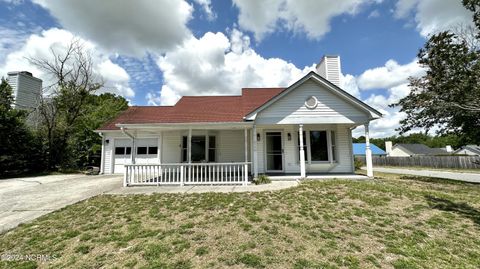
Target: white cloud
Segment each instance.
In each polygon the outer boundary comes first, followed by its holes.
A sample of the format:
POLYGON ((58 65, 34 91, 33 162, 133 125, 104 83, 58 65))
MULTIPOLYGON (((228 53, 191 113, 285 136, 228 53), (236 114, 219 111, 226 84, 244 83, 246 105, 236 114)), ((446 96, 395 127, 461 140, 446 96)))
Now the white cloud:
POLYGON ((280 28, 284 28, 295 33, 305 33, 309 38, 316 39, 320 38, 330 31, 330 22, 333 17, 343 14, 356 15, 362 7, 369 4, 383 2, 380 0, 337 0, 334 4, 329 0, 318 0, 314 1, 304 0, 268 0, 264 1, 252 0, 233 0, 234 5, 239 8, 239 25, 242 29, 250 31, 254 33, 257 40, 262 39, 265 34, 271 33, 280 28))
POLYGON ((413 13, 416 26, 421 35, 425 37, 440 31, 449 30, 460 25, 467 25, 472 24, 472 13, 464 8, 460 0, 402 0, 398 0, 395 7, 394 14, 397 18, 408 18, 413 13))
POLYGON ((344 75, 342 74, 340 81, 342 90, 343 89, 352 95, 358 98, 359 98, 360 94, 360 90, 357 84, 356 78, 352 75, 348 74, 344 75))
MULTIPOLYGON (((400 120, 404 119, 406 115, 402 112, 400 112, 395 108, 390 108, 385 110, 380 108, 379 111, 383 114, 382 118, 372 121, 369 126, 370 133, 370 137, 377 138, 390 137, 388 136, 398 135, 398 132, 394 130, 399 127, 400 120)), ((365 135, 363 126, 360 126, 353 130, 352 135, 354 137, 364 136, 365 135)))
POLYGON ((377 18, 380 17, 380 12, 377 10, 373 10, 368 16, 369 19, 373 18, 377 18))
MULTIPOLYGON (((264 58, 256 53, 249 45, 249 38, 234 28, 228 37, 221 33, 207 33, 198 39, 193 36, 181 46, 159 58, 158 65, 164 76, 164 84, 161 90, 161 104, 173 104, 180 96, 191 95, 212 95, 216 94, 225 95, 240 94, 241 87, 265 87, 288 86, 294 81, 314 68, 314 65, 300 69, 294 65, 278 58, 264 58)), ((158 99, 151 98, 151 103, 158 103, 158 99)))
POLYGON ((30 31, 23 29, 15 29, 15 30, 7 28, 0 26, 0 36, 3 38, 0 38, 0 64, 4 61, 6 56, 11 52, 15 50, 19 45, 23 44, 30 34, 30 31))
POLYGON ((382 89, 391 88, 403 84, 407 82, 409 77, 414 77, 423 75, 425 71, 418 63, 418 59, 415 59, 411 62, 407 64, 403 65, 398 64, 395 60, 390 59, 386 62, 384 66, 370 69, 363 72, 357 79, 358 86, 362 90, 378 89, 382 89))
POLYGON ((194 0, 194 2, 201 6, 203 10, 207 16, 207 19, 211 21, 215 19, 216 19, 216 15, 212 8, 211 1, 212 0, 194 0))
MULTIPOLYGON (((384 116, 380 119, 371 122, 370 127, 372 137, 382 137, 398 135, 398 131, 394 130, 400 126, 399 122, 406 117, 405 113, 399 111, 398 107, 391 108, 389 105, 397 102, 402 98, 406 96, 410 93, 410 89, 408 79, 410 77, 416 77, 424 75, 425 70, 419 66, 416 58, 413 61, 404 65, 399 65, 395 60, 389 60, 384 66, 370 69, 363 72, 360 76, 356 78, 356 83, 360 91, 375 89, 385 89, 384 94, 372 94, 364 101, 381 112, 384 116)), ((356 136, 364 135, 364 129, 362 127, 354 130, 353 135, 356 136)), ((354 84, 353 80, 351 83, 354 84)))
POLYGON ((160 2, 146 0, 128 1, 130 0, 108 1, 84 0, 80 1, 74 0, 64 0, 60 1, 50 0, 33 0, 46 9, 67 29, 95 42, 105 48, 115 52, 120 52, 138 56, 144 54, 147 50, 164 51, 172 48, 189 36, 190 32, 186 25, 191 16, 193 9, 185 0, 164 0, 160 2))
MULTIPOLYGON (((70 41, 76 38, 72 33, 61 29, 53 28, 42 32, 40 35, 33 34, 26 40, 25 44, 15 51, 10 53, 5 59, 4 63, 0 67, 0 76, 4 76, 11 71, 21 71, 26 70, 32 72, 33 75, 40 78, 44 81, 43 86, 45 87, 53 84, 53 80, 41 70, 29 62, 28 58, 43 59, 52 59, 51 48, 57 52, 65 51, 70 41)), ((86 40, 78 39, 83 44, 85 49, 90 51, 93 63, 94 74, 102 76, 105 82, 105 87, 100 91, 107 91, 117 93, 126 97, 133 97, 135 93, 129 86, 129 76, 124 69, 112 62, 106 54, 101 52, 94 44, 86 40)))

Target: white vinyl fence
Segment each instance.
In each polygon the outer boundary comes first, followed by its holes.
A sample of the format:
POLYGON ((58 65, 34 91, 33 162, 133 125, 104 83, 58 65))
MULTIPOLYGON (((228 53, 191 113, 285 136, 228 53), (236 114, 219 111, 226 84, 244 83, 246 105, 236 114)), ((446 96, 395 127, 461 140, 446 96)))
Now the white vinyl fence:
POLYGON ((224 185, 231 184, 237 184, 246 185, 248 181, 249 162, 243 162, 239 163, 200 163, 156 164, 135 164, 125 165, 124 182, 123 186, 146 185, 207 185, 220 184, 224 185))

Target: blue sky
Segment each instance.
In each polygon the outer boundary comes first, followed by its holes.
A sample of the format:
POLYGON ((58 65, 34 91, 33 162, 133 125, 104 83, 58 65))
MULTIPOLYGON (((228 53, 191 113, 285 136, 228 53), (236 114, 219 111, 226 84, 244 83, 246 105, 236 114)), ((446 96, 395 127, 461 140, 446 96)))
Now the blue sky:
POLYGON ((338 0, 334 2, 326 0, 309 1, 277 0, 260 1, 252 0, 221 0, 106 1, 99 1, 0 0, 0 75, 5 76, 8 71, 27 69, 46 81, 45 74, 30 65, 24 57, 48 57, 49 48, 65 46, 69 39, 78 38, 87 43, 97 64, 96 72, 106 80, 106 90, 123 95, 134 105, 149 105, 172 104, 182 95, 221 94, 239 94, 241 87, 263 87, 286 86, 310 70, 323 54, 337 54, 341 56, 344 89, 383 112, 387 117, 373 124, 374 136, 394 135, 399 120, 404 116, 387 105, 408 94, 408 77, 422 75, 424 71, 414 59, 430 34, 471 22, 471 15, 461 5, 461 0, 338 0))

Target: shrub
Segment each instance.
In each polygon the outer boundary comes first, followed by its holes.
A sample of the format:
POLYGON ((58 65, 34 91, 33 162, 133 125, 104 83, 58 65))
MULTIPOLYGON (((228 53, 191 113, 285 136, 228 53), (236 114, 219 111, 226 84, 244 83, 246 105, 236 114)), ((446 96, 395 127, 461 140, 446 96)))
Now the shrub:
POLYGON ((254 179, 253 182, 256 185, 264 184, 268 184, 272 182, 271 181, 270 178, 266 175, 259 175, 258 178, 254 179))
POLYGON ((355 170, 357 170, 361 169, 361 168, 364 164, 359 158, 355 158, 354 162, 355 170))

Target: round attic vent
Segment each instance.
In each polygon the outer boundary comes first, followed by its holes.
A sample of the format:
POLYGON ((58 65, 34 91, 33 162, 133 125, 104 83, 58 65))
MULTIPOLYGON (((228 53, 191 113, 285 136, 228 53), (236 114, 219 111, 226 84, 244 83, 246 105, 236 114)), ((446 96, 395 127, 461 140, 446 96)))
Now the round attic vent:
POLYGON ((318 103, 318 101, 316 97, 315 96, 311 96, 307 98, 305 102, 305 106, 310 109, 313 109, 317 107, 318 103))

